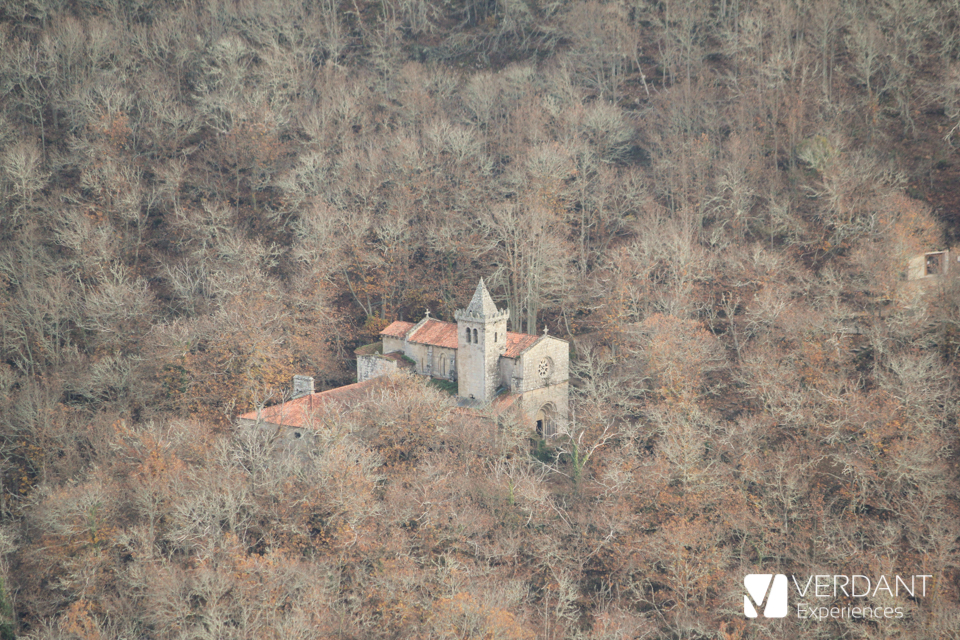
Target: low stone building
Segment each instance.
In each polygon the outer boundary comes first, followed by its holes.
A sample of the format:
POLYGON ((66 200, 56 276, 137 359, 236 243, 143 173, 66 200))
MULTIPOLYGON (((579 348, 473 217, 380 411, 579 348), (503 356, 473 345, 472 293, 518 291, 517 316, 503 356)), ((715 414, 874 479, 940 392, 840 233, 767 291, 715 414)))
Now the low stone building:
POLYGON ((481 278, 469 306, 455 314, 456 322, 445 322, 426 316, 417 323, 395 321, 380 332, 381 342, 356 349, 358 383, 320 393, 312 393, 312 379, 299 379, 294 399, 239 416, 240 425, 273 425, 288 439, 297 440, 305 435, 303 427, 320 407, 361 392, 402 369, 456 383, 458 405, 477 408, 492 404, 515 407, 529 423, 531 431, 543 437, 553 437, 565 425, 568 418, 569 368, 569 343, 546 333, 538 336, 507 331, 508 310, 498 310, 481 278))
POLYGON ((347 409, 384 386, 389 379, 385 377, 374 378, 362 383, 357 383, 317 393, 313 392, 298 395, 298 382, 301 387, 308 384, 312 391, 313 379, 305 376, 296 376, 293 396, 289 400, 238 416, 238 427, 243 428, 257 427, 268 430, 273 443, 292 448, 305 446, 315 441, 316 429, 322 426, 327 419, 336 419, 341 411, 347 409))
POLYGON ((378 342, 354 350, 357 357, 357 381, 361 382, 384 375, 388 375, 404 369, 412 369, 416 364, 410 359, 405 357, 402 353, 395 350, 385 354, 383 342, 378 342))
POLYGON ((952 277, 960 274, 960 252, 956 248, 930 252, 916 256, 910 260, 906 278, 910 281, 924 281, 933 282, 944 277, 952 277))

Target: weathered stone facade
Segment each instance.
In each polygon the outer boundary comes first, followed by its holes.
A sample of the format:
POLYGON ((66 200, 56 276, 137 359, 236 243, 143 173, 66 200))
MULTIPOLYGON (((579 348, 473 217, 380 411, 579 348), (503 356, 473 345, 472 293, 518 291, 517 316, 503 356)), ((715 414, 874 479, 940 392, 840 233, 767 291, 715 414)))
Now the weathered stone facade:
POLYGON ((372 355, 357 355, 357 381, 360 382, 379 376, 394 373, 398 370, 397 363, 394 359, 386 358, 378 354, 372 355))
POLYGON ((491 400, 501 383, 499 360, 506 350, 508 310, 501 311, 497 309, 485 286, 481 280, 471 302, 466 309, 459 311, 455 314, 457 328, 458 350, 458 364, 457 368, 459 395, 462 398, 487 402, 491 400))
POLYGON ((555 435, 558 429, 565 425, 569 412, 568 404, 569 384, 569 348, 567 342, 548 335, 544 335, 517 357, 511 373, 511 392, 520 394, 523 399, 521 407, 541 435, 550 436, 555 435))
POLYGON ((953 277, 960 274, 960 251, 956 248, 930 252, 915 257, 908 262, 907 279, 911 281, 923 280, 932 282, 945 277, 953 277))
POLYGON ((296 398, 311 394, 315 392, 314 383, 314 378, 309 376, 295 375, 293 378, 293 388, 292 397, 296 398))
POLYGON ((569 413, 568 397, 569 391, 568 382, 564 382, 557 385, 546 386, 523 393, 520 408, 526 418, 540 436, 547 437, 553 437, 565 426, 569 413))
POLYGON ((357 362, 357 382, 362 382, 377 377, 394 373, 402 368, 411 369, 414 365, 412 360, 404 356, 402 350, 394 350, 385 354, 385 342, 367 345, 356 350, 357 362))

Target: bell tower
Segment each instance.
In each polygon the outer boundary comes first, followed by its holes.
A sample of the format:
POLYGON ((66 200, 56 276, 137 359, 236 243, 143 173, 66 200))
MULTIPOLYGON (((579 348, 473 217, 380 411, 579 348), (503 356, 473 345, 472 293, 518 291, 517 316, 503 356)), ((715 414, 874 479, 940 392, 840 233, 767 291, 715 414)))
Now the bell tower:
POLYGON ((507 321, 509 317, 509 310, 498 310, 481 278, 473 297, 467 308, 456 312, 458 342, 457 357, 458 393, 461 398, 485 402, 491 401, 500 382, 499 358, 506 350, 507 321))

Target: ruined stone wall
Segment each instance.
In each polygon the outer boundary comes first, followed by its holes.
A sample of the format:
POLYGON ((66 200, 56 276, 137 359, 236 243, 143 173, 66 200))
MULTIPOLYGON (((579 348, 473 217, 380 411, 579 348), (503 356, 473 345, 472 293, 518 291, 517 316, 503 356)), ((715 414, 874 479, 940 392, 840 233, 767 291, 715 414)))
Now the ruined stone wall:
POLYGON ((398 367, 396 361, 379 355, 361 355, 357 357, 357 382, 362 382, 369 379, 396 372, 398 367))

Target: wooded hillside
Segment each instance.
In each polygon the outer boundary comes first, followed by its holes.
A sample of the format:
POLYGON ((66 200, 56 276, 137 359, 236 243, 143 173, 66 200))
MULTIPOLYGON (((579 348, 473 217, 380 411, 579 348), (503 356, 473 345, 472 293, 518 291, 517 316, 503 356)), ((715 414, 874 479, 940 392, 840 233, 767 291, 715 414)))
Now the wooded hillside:
POLYGON ((957 375, 960 344, 960 277, 923 287, 904 282, 909 258, 960 242, 960 3, 922 0, 645 0, 566 2, 537 0, 0 0, 0 638, 594 638, 949 638, 960 628, 957 375), (232 432, 235 415, 282 397, 294 373, 313 375, 324 388, 352 382, 352 353, 394 319, 451 318, 483 276, 516 330, 571 339, 575 422, 568 437, 538 444, 514 425, 455 412, 447 395, 412 377, 325 427, 311 457, 275 459, 264 441, 232 432), (934 575, 927 597, 872 597, 871 605, 903 608, 900 620, 745 620, 742 577, 750 573, 934 575))

